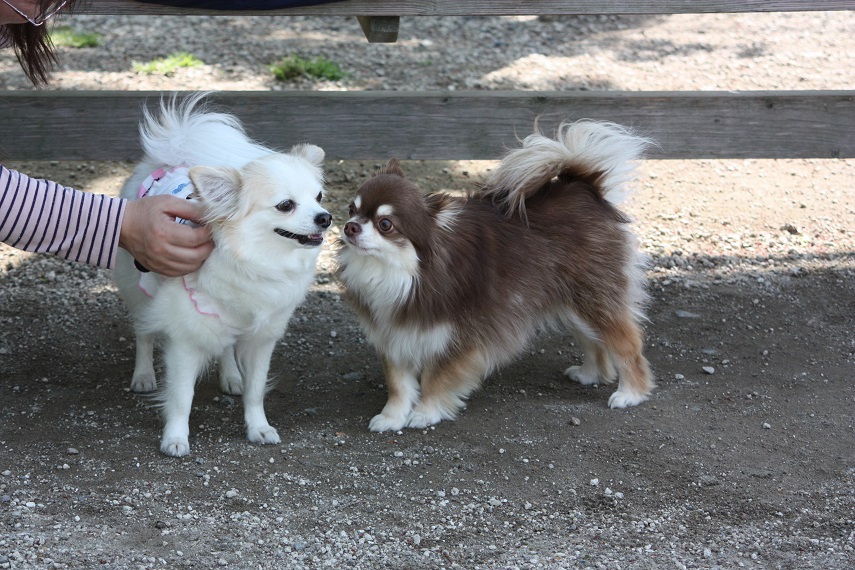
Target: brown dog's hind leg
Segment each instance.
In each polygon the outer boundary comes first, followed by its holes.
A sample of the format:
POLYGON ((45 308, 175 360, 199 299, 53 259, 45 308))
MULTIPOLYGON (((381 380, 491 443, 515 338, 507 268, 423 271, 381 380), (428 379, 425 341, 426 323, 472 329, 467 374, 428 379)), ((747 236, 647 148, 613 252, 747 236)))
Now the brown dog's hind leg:
POLYGON ((614 362, 618 370, 619 382, 618 390, 609 397, 609 408, 623 408, 640 404, 647 399, 650 393, 655 386, 647 359, 642 355, 642 348, 643 342, 641 329, 627 312, 621 320, 613 321, 600 330, 604 345, 611 354, 614 362))

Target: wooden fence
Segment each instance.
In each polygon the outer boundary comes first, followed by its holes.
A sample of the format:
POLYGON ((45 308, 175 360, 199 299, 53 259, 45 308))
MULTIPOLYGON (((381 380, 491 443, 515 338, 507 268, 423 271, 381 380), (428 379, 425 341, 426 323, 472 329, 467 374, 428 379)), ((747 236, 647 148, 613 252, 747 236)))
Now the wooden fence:
MULTIPOLYGON (((855 158, 855 91, 671 92, 374 92, 220 92, 216 100, 242 119, 254 137, 281 146, 308 140, 323 147, 331 159, 379 159, 391 156, 418 159, 493 159, 529 132, 536 116, 546 130, 564 118, 593 118, 631 125, 661 143, 653 158, 855 158)), ((118 92, 0 91, 0 159, 110 160, 139 158, 140 152, 135 134, 142 104, 156 105, 162 93, 118 92)), ((557 1, 503 0, 457 1, 350 0, 338 3, 262 12, 266 15, 358 16, 369 41, 392 41, 397 35, 399 17, 570 14, 657 14, 719 12, 855 10, 855 0, 771 1, 695 1, 691 0, 557 1)), ((178 9, 137 2, 117 0, 85 3, 87 13, 150 15, 222 14, 231 16, 258 13, 178 9)))

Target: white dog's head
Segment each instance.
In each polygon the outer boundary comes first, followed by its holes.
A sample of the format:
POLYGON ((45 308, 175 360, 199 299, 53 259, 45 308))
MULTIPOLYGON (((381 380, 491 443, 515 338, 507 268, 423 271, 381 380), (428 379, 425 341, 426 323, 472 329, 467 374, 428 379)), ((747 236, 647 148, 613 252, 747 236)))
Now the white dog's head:
POLYGON ((205 211, 205 221, 211 228, 217 247, 227 247, 239 258, 244 259, 273 256, 299 249, 316 249, 323 243, 324 233, 331 224, 331 215, 320 205, 324 196, 323 176, 321 168, 324 151, 315 145, 297 145, 287 154, 273 153, 251 162, 239 170, 234 168, 197 166, 189 170, 189 175, 196 189, 196 197, 205 211))

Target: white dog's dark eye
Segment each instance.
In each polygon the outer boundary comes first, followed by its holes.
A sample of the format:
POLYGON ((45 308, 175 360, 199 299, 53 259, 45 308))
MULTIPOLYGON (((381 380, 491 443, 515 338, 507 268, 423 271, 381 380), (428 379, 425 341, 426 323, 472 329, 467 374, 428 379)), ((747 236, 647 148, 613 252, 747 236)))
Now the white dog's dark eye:
POLYGON ((378 227, 380 231, 385 233, 391 231, 393 228, 393 224, 390 219, 386 218, 382 218, 378 223, 378 227))
POLYGON ((323 199, 323 193, 321 192, 319 192, 316 198, 317 203, 321 203, 323 199))
POLYGON ((284 200, 277 205, 275 208, 281 212, 288 212, 292 211, 295 207, 295 203, 291 200, 284 200))

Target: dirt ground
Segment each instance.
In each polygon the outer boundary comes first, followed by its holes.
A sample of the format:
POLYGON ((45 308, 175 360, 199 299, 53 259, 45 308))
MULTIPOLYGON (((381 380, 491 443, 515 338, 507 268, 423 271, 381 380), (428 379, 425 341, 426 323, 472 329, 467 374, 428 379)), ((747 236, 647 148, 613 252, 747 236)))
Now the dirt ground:
MULTIPOLYGON (((175 460, 157 452, 161 423, 146 397, 128 391, 133 365, 133 332, 107 272, 1 247, 0 264, 0 568, 211 568, 338 568, 851 568, 855 562, 855 440, 852 421, 855 407, 855 161, 652 161, 642 165, 638 193, 628 206, 651 260, 646 352, 659 383, 650 401, 634 409, 608 410, 606 403, 612 387, 581 387, 560 374, 581 357, 569 338, 546 333, 515 363, 487 380, 459 419, 430 429, 375 434, 366 425, 386 401, 381 368, 332 281, 329 248, 322 255, 317 283, 273 357, 276 384, 267 399, 268 416, 283 438, 282 445, 262 447, 245 442, 239 398, 221 395, 213 376, 199 383, 191 424, 191 456, 175 460)), ((115 192, 130 164, 26 163, 9 166, 99 192, 115 192)), ((427 189, 459 190, 477 180, 490 163, 404 163, 411 177, 427 189)), ((339 225, 355 187, 377 164, 341 163, 329 166, 330 207, 339 225)))
MULTIPOLYGON (((650 261, 646 352, 659 383, 650 401, 636 408, 610 411, 606 404, 613 387, 581 387, 561 375, 582 356, 569 338, 544 333, 516 363, 488 379, 458 420, 428 429, 376 434, 366 428, 387 398, 378 359, 339 297, 329 246, 322 253, 317 282, 274 355, 275 387, 267 398, 268 417, 282 437, 282 445, 263 447, 246 443, 239 398, 223 396, 212 377, 200 382, 191 419, 191 456, 171 459, 158 453, 161 422, 147 397, 129 392, 134 356, 131 325, 106 271, 0 248, 0 568, 357 568, 422 569, 601 568, 605 569, 758 568, 844 570, 855 564, 855 160, 650 161, 642 165, 635 201, 627 205, 650 261)), ((367 44, 355 19, 291 18, 158 18, 155 34, 150 18, 83 16, 68 19, 75 28, 104 35, 99 48, 60 48, 60 65, 49 89, 116 90, 618 90, 853 90, 855 11, 839 12, 535 18, 403 18, 397 44, 367 44), (269 64, 290 53, 331 58, 347 73, 341 82, 305 79, 282 85, 269 75, 269 64), (140 74, 134 64, 188 49, 205 64, 163 76, 140 74)), ((6 163, 8 167, 94 192, 115 193, 131 169, 130 163, 6 163)), ((484 174, 489 162, 408 163, 403 166, 425 190, 461 190, 484 174)), ((328 164, 331 209, 340 228, 352 194, 376 163, 328 164)), ((0 89, 30 89, 10 49, 0 52, 0 89)))

